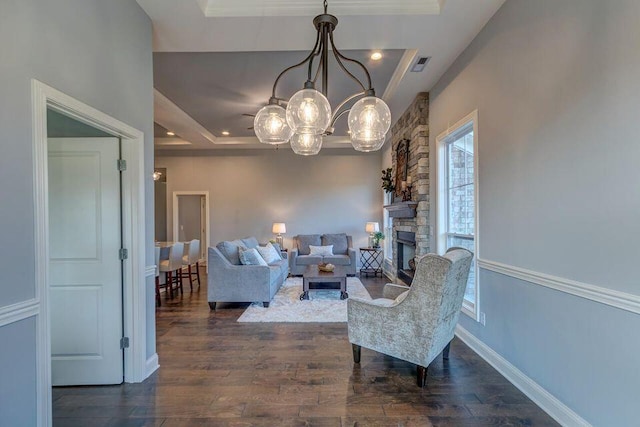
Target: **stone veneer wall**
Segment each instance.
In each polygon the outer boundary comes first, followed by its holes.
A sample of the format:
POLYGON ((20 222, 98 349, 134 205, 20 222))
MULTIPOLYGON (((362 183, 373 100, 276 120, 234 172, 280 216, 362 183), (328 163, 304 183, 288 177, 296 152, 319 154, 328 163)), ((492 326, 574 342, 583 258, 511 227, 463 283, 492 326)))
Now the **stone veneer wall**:
MULTIPOLYGON (((393 266, 393 276, 397 274, 397 255, 396 232, 401 231, 414 232, 416 236, 416 256, 426 254, 432 251, 430 227, 430 209, 429 133, 428 121, 429 117, 429 93, 419 93, 416 98, 391 129, 393 177, 396 173, 396 149, 401 140, 406 139, 410 140, 409 145, 409 155, 407 176, 411 176, 413 184, 412 191, 412 200, 418 202, 417 209, 417 214, 415 218, 393 218, 392 254, 393 266)), ((395 201, 401 201, 401 196, 395 196, 395 201)))

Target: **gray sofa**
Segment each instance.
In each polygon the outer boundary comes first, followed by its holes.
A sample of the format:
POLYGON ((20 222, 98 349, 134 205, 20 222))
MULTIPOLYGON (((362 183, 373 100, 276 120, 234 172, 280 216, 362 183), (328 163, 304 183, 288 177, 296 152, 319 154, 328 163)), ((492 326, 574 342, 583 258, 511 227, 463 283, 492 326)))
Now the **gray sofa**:
MULTIPOLYGON (((216 302, 262 302, 266 308, 269 303, 286 279, 288 275, 288 262, 286 257, 268 266, 254 265, 241 265, 237 247, 252 248, 258 246, 258 241, 252 237, 231 241, 224 241, 219 243, 214 247, 208 247, 208 298, 210 309, 215 310, 216 302)), ((279 252, 279 247, 274 245, 279 252)))
POLYGON ((352 237, 342 233, 340 234, 330 234, 298 235, 293 238, 293 248, 290 253, 289 258, 289 268, 292 275, 302 275, 307 266, 322 263, 329 263, 346 267, 348 275, 356 275, 356 253, 352 246, 352 237), (333 256, 324 256, 310 255, 309 245, 318 246, 324 246, 333 245, 333 256))

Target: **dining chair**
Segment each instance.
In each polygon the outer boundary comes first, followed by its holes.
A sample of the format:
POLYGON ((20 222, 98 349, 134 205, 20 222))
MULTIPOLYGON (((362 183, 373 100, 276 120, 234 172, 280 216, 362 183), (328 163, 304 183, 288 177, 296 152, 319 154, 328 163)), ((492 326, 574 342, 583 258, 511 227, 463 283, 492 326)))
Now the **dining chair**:
POLYGON ((176 284, 176 292, 182 292, 182 278, 180 272, 182 268, 182 259, 184 248, 184 244, 181 242, 176 242, 169 248, 169 255, 168 259, 160 261, 160 272, 165 272, 165 281, 167 289, 167 296, 173 298, 173 285, 176 284))
POLYGON ((193 276, 195 276, 198 283, 198 290, 200 287, 199 264, 200 252, 200 242, 197 238, 189 242, 186 250, 186 254, 183 255, 182 260, 181 278, 188 277, 191 291, 193 291, 193 276), (183 271, 184 267, 187 267, 188 271, 186 272, 183 271), (195 266, 195 271, 192 271, 192 266, 195 266))

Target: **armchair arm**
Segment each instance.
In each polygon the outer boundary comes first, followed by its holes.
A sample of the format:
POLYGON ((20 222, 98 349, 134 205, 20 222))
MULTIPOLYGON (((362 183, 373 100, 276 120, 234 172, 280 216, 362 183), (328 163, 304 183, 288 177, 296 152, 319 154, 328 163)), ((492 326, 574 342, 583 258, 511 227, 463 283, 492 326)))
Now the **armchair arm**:
POLYGON ((356 260, 356 250, 353 248, 349 247, 348 250, 348 254, 350 259, 351 265, 352 267, 353 265, 354 269, 357 269, 356 260))
POLYGON ((299 253, 298 248, 293 247, 289 252, 288 255, 290 270, 293 270, 293 267, 295 267, 297 256, 298 258, 299 253))
POLYGON ((409 290, 410 289, 408 286, 390 283, 386 283, 384 287, 383 292, 383 297, 390 299, 395 299, 401 294, 409 290))

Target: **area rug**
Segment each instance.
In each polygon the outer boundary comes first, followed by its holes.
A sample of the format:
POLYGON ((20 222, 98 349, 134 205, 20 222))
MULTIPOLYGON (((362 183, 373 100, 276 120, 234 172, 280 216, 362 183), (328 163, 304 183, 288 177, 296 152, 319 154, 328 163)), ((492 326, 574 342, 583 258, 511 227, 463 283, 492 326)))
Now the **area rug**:
MULTIPOLYGON (((340 291, 324 289, 320 290, 311 290, 309 294, 310 299, 301 301, 299 297, 302 292, 302 278, 288 278, 270 303, 269 308, 264 308, 262 303, 254 303, 239 317, 238 322, 289 322, 302 323, 325 322, 347 322, 347 300, 340 300, 340 291)), ((358 278, 354 277, 347 277, 347 291, 350 297, 372 300, 369 294, 358 278)))

